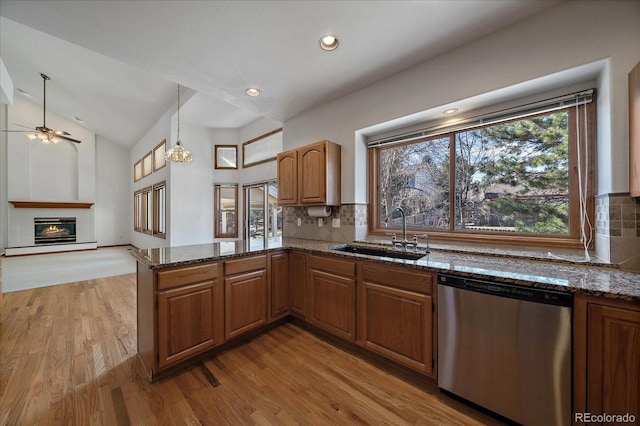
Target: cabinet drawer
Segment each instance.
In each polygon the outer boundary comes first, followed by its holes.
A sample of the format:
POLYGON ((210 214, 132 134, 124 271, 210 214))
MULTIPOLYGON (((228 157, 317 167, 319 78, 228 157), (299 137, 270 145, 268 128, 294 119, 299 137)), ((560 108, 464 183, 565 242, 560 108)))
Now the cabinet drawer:
POLYGON ((224 275, 227 276, 245 272, 249 272, 255 270, 266 269, 267 263, 267 255, 261 255, 259 256, 247 257, 233 260, 225 261, 224 264, 224 275))
POLYGON ((313 270, 319 270, 349 277, 355 277, 355 273, 356 267, 355 262, 351 261, 338 260, 336 257, 325 257, 315 256, 311 255, 309 259, 310 268, 313 270))
POLYGON ((218 264, 207 264, 197 266, 180 268, 167 271, 161 271, 157 273, 158 290, 166 289, 188 284, 200 282, 208 280, 213 280, 217 278, 218 270, 218 264))
POLYGON ((434 275, 429 272, 413 272, 407 271, 401 268, 387 267, 382 267, 369 263, 362 263, 362 278, 363 282, 379 284, 401 289, 408 290, 424 294, 432 294, 433 288, 434 275))

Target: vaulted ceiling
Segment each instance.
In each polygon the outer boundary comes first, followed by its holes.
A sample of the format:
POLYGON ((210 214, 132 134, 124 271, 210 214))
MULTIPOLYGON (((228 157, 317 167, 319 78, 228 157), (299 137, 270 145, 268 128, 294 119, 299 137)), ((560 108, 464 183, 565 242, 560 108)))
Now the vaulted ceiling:
POLYGON ((53 78, 47 86, 47 109, 64 117, 80 117, 93 132, 128 147, 133 146, 160 117, 176 103, 177 82, 199 93, 185 107, 184 120, 210 127, 241 127, 261 116, 283 121, 455 48, 514 24, 554 5, 558 1, 448 0, 412 1, 144 1, 16 1, 0 0, 0 55, 16 87, 33 95, 33 102, 41 103, 42 81, 38 73, 43 72, 53 78), (317 40, 327 33, 339 37, 340 46, 332 52, 320 50, 317 40), (244 93, 247 87, 258 87, 262 92, 261 97, 251 98, 244 93))

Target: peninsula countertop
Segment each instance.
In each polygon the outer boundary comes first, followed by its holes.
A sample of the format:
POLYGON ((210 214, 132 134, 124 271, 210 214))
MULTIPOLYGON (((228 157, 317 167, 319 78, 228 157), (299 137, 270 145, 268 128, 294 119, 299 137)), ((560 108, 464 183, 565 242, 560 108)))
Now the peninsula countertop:
MULTIPOLYGON (((407 260, 350 253, 332 249, 345 243, 288 238, 269 239, 259 243, 254 242, 234 241, 162 248, 142 249, 134 249, 130 252, 144 266, 151 269, 159 269, 203 263, 284 249, 295 249, 316 254, 324 254, 381 263, 399 265, 409 268, 420 269, 442 273, 452 273, 456 275, 568 292, 596 295, 640 303, 640 274, 622 271, 610 266, 593 264, 583 264, 555 259, 498 256, 441 249, 435 249, 418 260, 407 260)), ((366 245, 371 243, 357 243, 366 245)))

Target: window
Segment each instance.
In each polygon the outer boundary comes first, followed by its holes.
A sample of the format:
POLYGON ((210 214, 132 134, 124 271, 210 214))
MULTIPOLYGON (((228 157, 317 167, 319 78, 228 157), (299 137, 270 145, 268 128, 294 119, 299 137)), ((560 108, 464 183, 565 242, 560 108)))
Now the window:
POLYGON ((278 153, 282 152, 283 148, 282 127, 253 139, 242 144, 243 163, 243 167, 248 167, 271 161, 275 161, 278 153))
POLYGON ((166 153, 166 139, 165 139, 153 149, 153 170, 154 172, 166 166, 165 151, 166 153))
POLYGON ((245 230, 245 238, 249 242, 251 248, 264 247, 265 239, 281 237, 282 233, 282 208, 277 205, 277 182, 266 182, 264 183, 244 185, 245 219, 247 226, 245 230))
POLYGON ((214 185, 214 238, 238 238, 237 210, 238 184, 224 185, 214 185))
POLYGON ((166 186, 164 181, 157 184, 153 185, 153 193, 152 197, 153 201, 153 235, 161 238, 165 238, 166 233, 165 229, 166 225, 166 186))
POLYGON ((215 169, 237 169, 237 146, 233 145, 215 145, 214 150, 214 163, 215 169))
POLYGON ((143 177, 142 174, 142 160, 138 160, 134 165, 134 182, 135 182, 139 180, 143 177))
POLYGON ((371 233, 380 233, 401 229, 402 217, 388 216, 394 206, 404 207, 407 229, 451 239, 472 239, 566 246, 581 246, 581 240, 589 241, 593 235, 590 223, 593 217, 595 131, 594 102, 514 118, 472 127, 468 127, 393 144, 378 144, 370 149, 373 180, 371 199, 375 201, 373 205, 371 233))
POLYGON ((142 192, 137 190, 134 194, 134 203, 133 201, 134 209, 134 231, 142 232, 142 192))
POLYGON ((152 173, 152 167, 153 161, 152 157, 152 153, 151 151, 145 155, 142 160, 142 176, 145 177, 152 173))
POLYGON ((142 199, 142 203, 141 212, 142 219, 141 226, 141 230, 143 233, 152 234, 153 232, 152 228, 153 222, 153 210, 151 201, 152 195, 152 187, 148 187, 141 190, 142 199))

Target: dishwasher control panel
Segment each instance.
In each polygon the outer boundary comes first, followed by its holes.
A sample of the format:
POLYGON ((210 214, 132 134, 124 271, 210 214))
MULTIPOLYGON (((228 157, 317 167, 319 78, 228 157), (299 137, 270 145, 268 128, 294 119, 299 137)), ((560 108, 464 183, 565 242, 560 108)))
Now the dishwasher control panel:
POLYGON ((523 300, 560 306, 572 306, 572 302, 573 298, 571 293, 566 293, 557 291, 525 286, 473 279, 443 274, 438 274, 438 280, 439 284, 487 294, 523 300))

